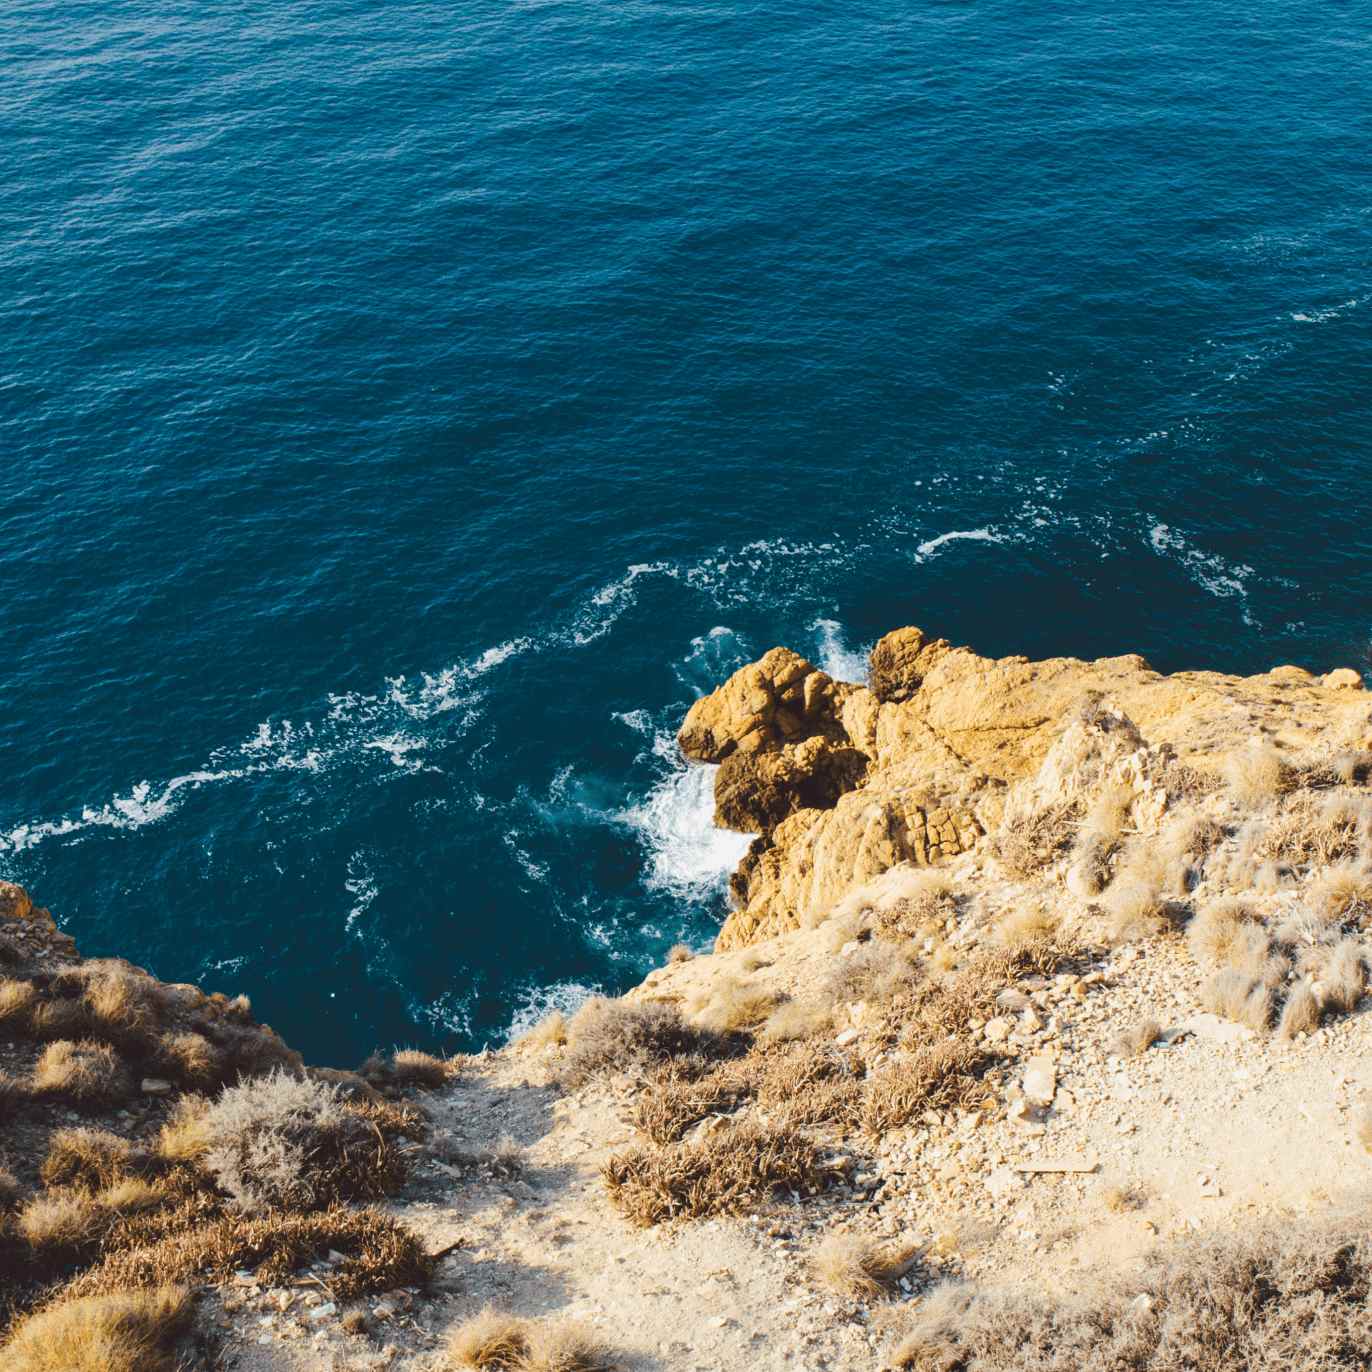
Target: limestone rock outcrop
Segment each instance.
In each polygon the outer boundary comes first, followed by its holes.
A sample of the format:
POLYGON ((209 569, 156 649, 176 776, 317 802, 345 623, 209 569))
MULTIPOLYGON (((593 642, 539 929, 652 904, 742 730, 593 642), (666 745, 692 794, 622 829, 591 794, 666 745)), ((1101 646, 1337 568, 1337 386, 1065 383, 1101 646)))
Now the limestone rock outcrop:
POLYGON ((719 935, 721 949, 747 944, 811 922, 855 887, 899 863, 930 864, 970 849, 1019 806, 1072 805, 1074 795, 1107 779, 1129 790, 1132 825, 1157 827, 1167 806, 1167 769, 1183 765, 1198 774, 1223 772, 1226 757, 1258 738, 1285 750, 1366 746, 1372 739, 1372 715, 1359 673, 1341 668, 1321 677, 1289 665, 1248 679, 1211 672, 1157 673, 1137 654, 1101 659, 990 659, 909 626, 887 635, 871 649, 869 686, 840 683, 791 650, 775 648, 693 705, 678 736, 681 749, 691 760, 721 764, 715 779, 716 823, 758 836, 730 883, 736 907, 719 935))

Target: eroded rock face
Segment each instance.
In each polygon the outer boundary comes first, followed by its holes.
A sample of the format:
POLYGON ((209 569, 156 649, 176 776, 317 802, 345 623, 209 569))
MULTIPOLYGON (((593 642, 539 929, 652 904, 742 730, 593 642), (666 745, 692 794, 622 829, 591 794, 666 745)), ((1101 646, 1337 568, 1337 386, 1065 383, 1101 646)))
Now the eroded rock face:
POLYGON ((838 683, 791 650, 774 649, 692 706, 678 738, 686 756, 722 765, 716 777, 716 823, 759 836, 730 884, 737 907, 720 933, 720 948, 739 946, 817 920, 849 891, 898 863, 931 864, 971 848, 1021 806, 1071 805, 1076 794, 1108 777, 1131 791, 1131 823, 1137 830, 1157 826, 1168 803, 1162 776, 1177 760, 1202 772, 1220 772, 1228 756, 1257 736, 1297 749, 1319 741, 1348 748, 1372 744, 1372 723, 1360 675, 1345 668, 1319 677, 1289 665, 1249 679, 1194 671, 1163 677, 1136 654, 1099 660, 988 658, 908 626, 886 636, 871 650, 871 687, 838 683))

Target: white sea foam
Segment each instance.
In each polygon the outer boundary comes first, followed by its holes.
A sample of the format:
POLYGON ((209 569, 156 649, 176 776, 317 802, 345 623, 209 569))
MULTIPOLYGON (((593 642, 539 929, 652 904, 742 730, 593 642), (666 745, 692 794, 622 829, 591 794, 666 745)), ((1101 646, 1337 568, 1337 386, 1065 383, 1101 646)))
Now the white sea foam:
POLYGON ((1362 304, 1367 297, 1353 297, 1339 304, 1306 312, 1292 312, 1289 317, 1293 321, 1305 323, 1321 323, 1338 318, 1362 304))
POLYGON ((418 1023, 427 1021, 430 1025, 454 1035, 469 1038, 472 1032, 472 1015, 475 999, 475 992, 460 993, 455 991, 448 991, 431 1002, 424 1004, 415 1004, 410 1007, 410 1017, 418 1023))
MULTIPOLYGON (((638 832, 648 852, 644 878, 645 886, 675 898, 693 901, 707 899, 719 893, 751 844, 751 836, 720 829, 714 825, 714 766, 677 761, 640 802, 621 812, 617 818, 638 832)), ((664 734, 655 739, 654 749, 661 757, 676 754, 673 737, 664 734)))
POLYGON ((949 531, 921 543, 916 549, 915 560, 922 563, 953 542, 968 541, 995 543, 1005 543, 1004 537, 989 526, 977 529, 949 531))
POLYGON ((349 858, 344 888, 353 899, 345 919, 345 930, 351 932, 357 923, 368 911, 379 893, 379 889, 369 866, 361 853, 354 853, 349 858))
POLYGON ((1149 531, 1149 541, 1154 551, 1177 562, 1195 582, 1211 595, 1220 598, 1235 598, 1239 603, 1241 616, 1246 625, 1257 626, 1248 601, 1247 578, 1254 576, 1254 569, 1246 564, 1230 564, 1217 555, 1205 552, 1192 546, 1182 535, 1164 523, 1154 522, 1149 531))
POLYGON ((531 985, 524 988, 518 995, 510 1024, 504 1037, 507 1043, 535 1026, 550 1014, 556 1011, 570 1018, 580 1006, 593 996, 601 993, 601 987, 573 981, 563 981, 544 986, 531 985))
POLYGON ((810 625, 811 631, 817 631, 819 636, 819 649, 817 655, 817 665, 832 678, 839 681, 863 684, 867 681, 868 663, 866 650, 852 650, 847 647, 840 624, 833 619, 819 619, 810 625))

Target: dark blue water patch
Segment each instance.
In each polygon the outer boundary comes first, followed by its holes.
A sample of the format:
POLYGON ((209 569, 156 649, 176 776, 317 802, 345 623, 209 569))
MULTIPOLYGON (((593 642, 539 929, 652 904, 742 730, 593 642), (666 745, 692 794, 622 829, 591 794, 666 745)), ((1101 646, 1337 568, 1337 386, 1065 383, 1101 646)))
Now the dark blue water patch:
POLYGON ((737 839, 710 831, 708 776, 682 768, 670 738, 690 700, 773 643, 787 642, 851 678, 877 635, 909 621, 991 653, 1145 654, 1158 668, 1364 665, 1372 613, 1368 531, 1372 315, 1367 196, 1369 30, 1357 8, 1127 5, 1102 14, 1031 4, 808 5, 296 3, 273 8, 21 0, 0 14, 0 133, 10 154, 0 200, 0 654, 5 666, 0 868, 59 911, 87 951, 125 953, 167 977, 250 991, 260 1012, 316 1059, 345 1063, 395 1041, 464 1048, 501 1038, 514 1017, 633 981, 680 937, 702 945, 717 926, 737 839))

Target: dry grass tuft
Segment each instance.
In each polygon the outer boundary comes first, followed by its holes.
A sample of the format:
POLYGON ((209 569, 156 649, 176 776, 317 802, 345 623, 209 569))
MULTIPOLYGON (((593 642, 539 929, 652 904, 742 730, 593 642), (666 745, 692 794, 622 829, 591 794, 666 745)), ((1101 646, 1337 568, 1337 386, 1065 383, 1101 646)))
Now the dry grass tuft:
POLYGON ((885 1003, 920 980, 922 976, 920 960, 911 948, 883 940, 875 939, 842 957, 828 978, 823 990, 823 999, 831 1003, 864 1001, 875 1004, 885 1003))
POLYGON ((394 1089, 412 1088, 430 1090, 443 1086, 456 1075, 457 1065, 454 1060, 441 1058, 419 1050, 405 1049, 394 1052, 388 1060, 378 1056, 369 1059, 360 1070, 360 1075, 374 1085, 394 1089))
POLYGON ((1161 1026, 1155 1019, 1146 1018, 1123 1027, 1111 1040, 1110 1051, 1113 1055, 1120 1057, 1130 1057, 1139 1056, 1155 1043, 1162 1031, 1161 1026))
POLYGON ((209 1150, 212 1140, 205 1121, 210 1104, 204 1097, 184 1096, 179 1099, 159 1132, 156 1148, 158 1156, 168 1162, 199 1162, 209 1150))
POLYGON ((9 978, 0 979, 0 1030, 11 1036, 27 1033, 32 1028, 32 1018, 39 1001, 38 993, 30 982, 9 978))
POLYGON ((867 1302, 891 1294, 913 1266, 919 1251, 917 1246, 893 1246, 864 1239, 854 1235, 836 1234, 823 1241, 812 1257, 812 1268, 816 1278, 821 1284, 842 1297, 867 1302))
POLYGON ((1126 873, 1118 878, 1104 893, 1101 903, 1107 914, 1107 931, 1112 943, 1153 936, 1169 928, 1168 907, 1155 881, 1138 874, 1126 873))
POLYGON ((528 1322, 496 1311, 489 1306, 457 1328, 449 1338, 446 1349, 447 1361, 451 1367, 478 1369, 482 1372, 517 1372, 522 1366, 529 1349, 528 1322))
POLYGON ((779 1192, 806 1194, 822 1188, 832 1176, 814 1145, 793 1130, 742 1125, 693 1145, 677 1144, 669 1148, 636 1147, 612 1157, 601 1170, 612 1204, 634 1223, 645 1226, 678 1219, 741 1213, 779 1192))
POLYGON ((1272 996, 1270 989, 1257 980, 1234 968, 1225 968, 1210 979, 1201 990, 1201 1002, 1207 1010, 1261 1032, 1269 1027, 1271 1018, 1272 996))
POLYGON ((1151 1258, 1143 1274, 1111 1276, 1087 1283, 1069 1298, 1045 1298, 1040 1290, 1020 1288, 980 1292, 967 1286, 942 1287, 924 1300, 889 1365, 907 1372, 1061 1372, 1089 1368, 1112 1372, 1251 1372, 1318 1368, 1322 1372, 1360 1372, 1372 1364, 1372 1325, 1365 1314, 1372 1291, 1372 1246, 1363 1225, 1353 1220, 1318 1224, 1286 1222, 1284 1229, 1247 1229, 1238 1236, 1199 1241, 1151 1258))
POLYGON ((752 1027, 765 1020, 779 1002, 776 993, 748 983, 736 977, 717 977, 687 1002, 686 1010, 696 1025, 715 1035, 722 1036, 752 1027))
POLYGON ((340 1201, 381 1197, 399 1185, 406 1172, 405 1159, 391 1131, 381 1127, 378 1121, 387 1117, 364 1103, 347 1101, 336 1086, 277 1073, 228 1088, 206 1112, 202 1124, 210 1143, 203 1164, 244 1214, 280 1209, 314 1210, 340 1201))
POLYGON ((92 1189, 107 1187, 125 1177, 147 1171, 150 1161, 148 1155, 125 1138, 105 1130, 90 1128, 65 1128, 57 1130, 50 1138, 47 1153, 39 1175, 46 1186, 80 1185, 92 1189))
POLYGON ((116 962, 88 962, 79 969, 86 983, 84 999, 93 1032, 117 1044, 141 1047, 155 1034, 160 1016, 155 992, 156 984, 151 977, 116 962))
POLYGON ((1056 938, 1060 922, 1059 918, 1045 907, 1037 904, 1027 904, 1018 908, 1000 922, 998 932, 1001 942, 1012 951, 1030 950, 1056 938))
POLYGON ((616 1363, 605 1341, 588 1325, 577 1321, 557 1320, 535 1323, 528 1328, 527 1351, 519 1367, 519 1372, 610 1372, 616 1363))
POLYGON ((511 1046, 519 1050, 541 1051, 549 1048, 564 1046, 568 1040, 568 1021, 562 1012, 554 1010, 514 1039, 511 1046))
POLYGON ((176 1346, 190 1325, 191 1309, 188 1292, 178 1287, 162 1287, 57 1302, 22 1320, 0 1352, 6 1372, 171 1372, 177 1367, 176 1346))
POLYGON ((1187 942, 1193 957, 1203 965, 1221 967, 1229 963, 1245 929, 1255 925, 1256 917, 1246 904, 1238 900, 1226 899, 1212 902, 1201 908, 1188 925, 1186 933, 1187 942))
POLYGON ((78 1041, 56 1040, 45 1049, 35 1065, 32 1082, 34 1091, 42 1095, 56 1097, 83 1109, 99 1109, 112 1106, 129 1099, 133 1093, 133 1083, 128 1071, 109 1045, 89 1040, 78 1041))
POLYGON ((156 1056, 159 1066, 171 1079, 179 1084, 197 1089, 207 1089, 219 1083, 223 1078, 224 1065, 220 1052, 204 1035, 193 1031, 167 1033, 158 1040, 156 1056))
POLYGON ((1339 1013, 1348 1013, 1356 1009, 1366 991, 1366 971, 1361 943, 1353 939, 1344 939, 1332 951, 1322 978, 1320 994, 1323 1008, 1339 1013))
POLYGON ((694 953, 690 946, 684 943, 676 943, 668 952, 666 960, 669 964, 681 963, 692 960, 694 953))
POLYGON ((821 1000, 789 1000, 784 1002, 770 1014, 758 1034, 759 1041, 765 1044, 782 1044, 810 1038, 823 1033, 833 1026, 833 1010, 831 1005, 821 1000))
POLYGON ((1256 740, 1246 748, 1228 754, 1224 771, 1226 781, 1231 794, 1243 810, 1257 809, 1272 803, 1287 787, 1288 771, 1276 749, 1265 741, 1256 740))
POLYGON ((1144 1203, 1143 1193, 1135 1186, 1114 1184, 1106 1187, 1102 1193, 1102 1202, 1107 1210, 1115 1214, 1122 1214, 1141 1209, 1144 1203))
POLYGON ((108 1223, 108 1215, 89 1193, 76 1190, 42 1192, 31 1197, 19 1212, 16 1222, 16 1231, 42 1261, 50 1263, 71 1261, 97 1244, 108 1223))
POLYGON ((1312 883, 1308 891, 1308 906, 1318 918, 1328 923, 1343 924, 1363 924, 1372 914, 1372 875, 1363 863, 1350 861, 1332 865, 1323 870, 1312 883))
POLYGON ((714 1031, 687 1023, 676 1008, 659 1002, 638 1003, 593 996, 578 1011, 567 1026, 568 1044, 561 1075, 569 1086, 578 1086, 597 1076, 613 1072, 641 1072, 672 1058, 694 1055, 719 1056, 726 1048, 725 1040, 714 1031))
POLYGON ((1302 978, 1293 986, 1286 997, 1278 1027, 1282 1038, 1291 1039, 1302 1033, 1310 1033, 1319 1027, 1321 1012, 1320 1003, 1309 981, 1302 978))

